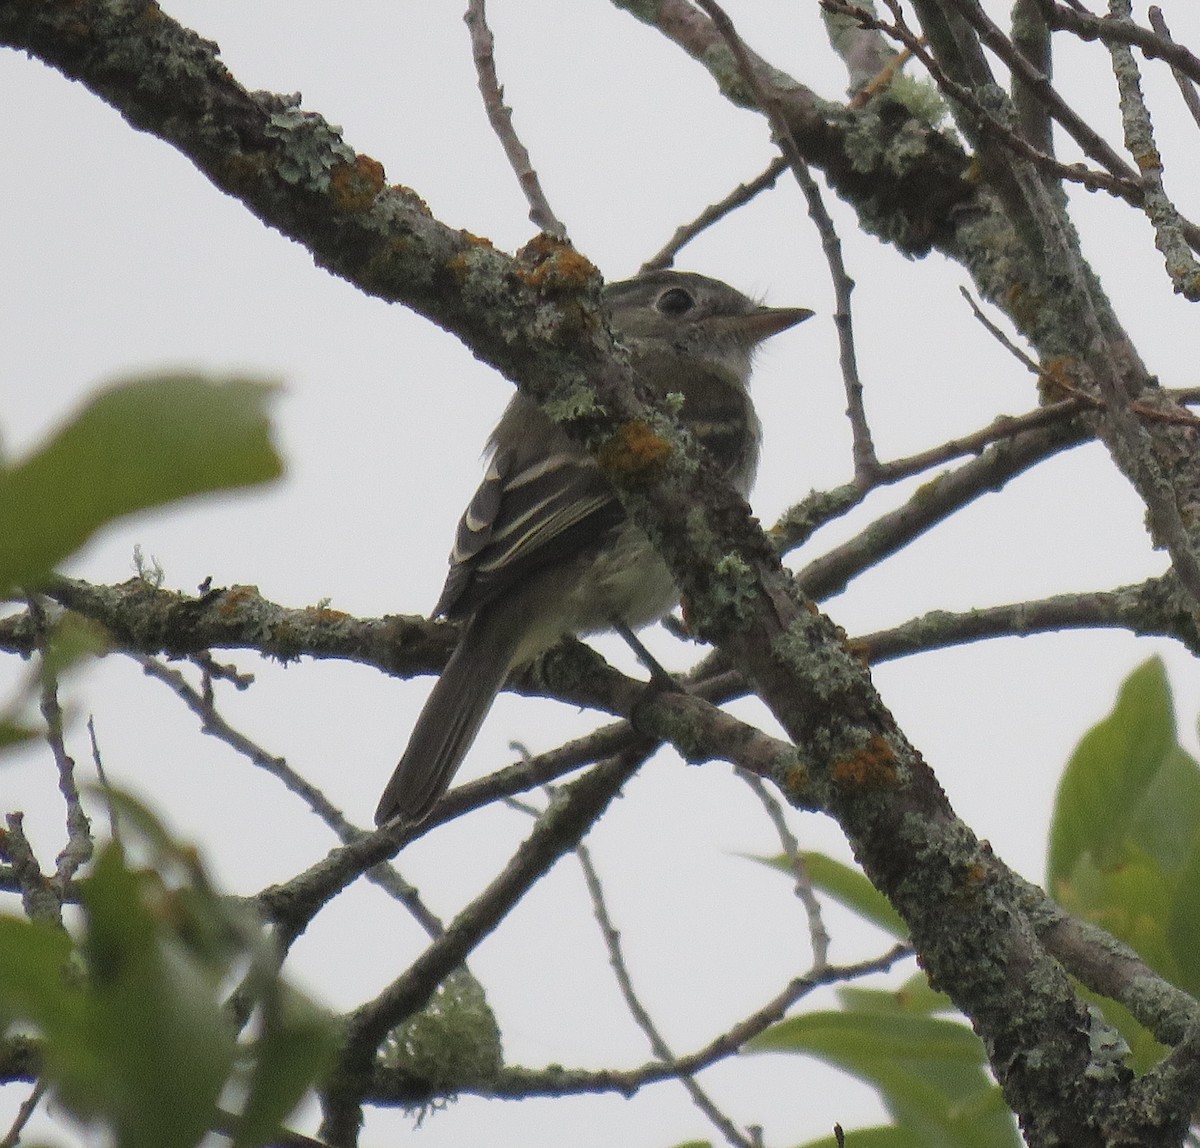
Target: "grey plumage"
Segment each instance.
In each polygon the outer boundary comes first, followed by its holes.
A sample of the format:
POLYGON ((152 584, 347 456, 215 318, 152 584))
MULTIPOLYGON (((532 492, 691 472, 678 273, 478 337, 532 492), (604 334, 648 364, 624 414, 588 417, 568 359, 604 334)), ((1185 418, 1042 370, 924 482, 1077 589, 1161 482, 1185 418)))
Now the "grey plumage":
MULTIPOLYGON (((492 457, 484 479, 459 524, 446 583, 433 615, 465 620, 461 638, 418 719, 408 745, 379 802, 376 824, 396 818, 419 824, 446 789, 510 671, 532 660, 568 633, 585 634, 609 628, 618 619, 635 629, 668 613, 679 598, 669 572, 643 532, 626 520, 622 507, 593 459, 532 402, 519 393, 511 402, 491 438, 492 457)), ((743 495, 749 491, 757 465, 760 430, 747 389, 755 345, 812 314, 804 309, 762 307, 721 282, 693 274, 661 271, 608 286, 603 296, 612 329, 628 350, 634 370, 663 394, 682 395, 681 420, 715 456, 743 495)))

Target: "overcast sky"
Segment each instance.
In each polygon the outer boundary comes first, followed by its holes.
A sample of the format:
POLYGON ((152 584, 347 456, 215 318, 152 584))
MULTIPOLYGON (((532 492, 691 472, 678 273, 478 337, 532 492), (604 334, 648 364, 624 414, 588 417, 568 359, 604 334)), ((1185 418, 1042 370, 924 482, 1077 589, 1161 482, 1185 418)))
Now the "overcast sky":
MULTIPOLYGON (((283 382, 275 424, 288 475, 266 492, 200 501, 112 528, 70 564, 70 573, 107 583, 130 577, 135 545, 162 565, 169 588, 250 583, 282 605, 330 604, 360 616, 427 612, 436 600, 456 519, 480 477, 480 448, 512 388, 435 327, 315 269, 309 255, 216 190, 162 142, 136 133, 91 93, 11 51, 0 55, 7 160, 0 218, 0 428, 7 452, 20 454, 106 379, 170 367, 257 374, 283 382)), ((765 166, 773 154, 765 122, 725 103, 706 74, 674 47, 602 0, 493 0, 490 13, 505 94, 552 203, 578 245, 611 279, 628 276, 684 221, 765 166)), ((221 45, 223 60, 246 87, 296 92, 447 221, 513 251, 532 236, 525 205, 482 111, 459 6, 416 0, 353 3, 165 0, 165 11, 221 45)), ((740 856, 776 849, 763 815, 723 764, 688 769, 666 752, 645 768, 595 834, 595 850, 638 982, 679 1051, 692 1049, 776 992, 809 961, 804 923, 783 880, 740 856)), ((1079 735, 1107 711, 1122 677, 1154 652, 1167 658, 1186 742, 1194 746, 1200 672, 1182 648, 1114 632, 1005 640, 879 668, 876 684, 968 823, 1022 874, 1040 880, 1055 780, 1079 735)), ((899 622, 932 608, 962 609, 1136 581, 1166 568, 1145 537, 1141 507, 1099 446, 1062 456, 962 513, 827 604, 851 635, 899 622)), ((317 860, 335 842, 297 800, 208 738, 163 688, 116 657, 77 674, 66 687, 75 757, 89 757, 81 722, 93 714, 111 778, 152 800, 180 835, 200 842, 225 887, 248 894, 317 860)), ((851 214, 831 198, 852 276, 862 377, 881 455, 903 455, 1037 405, 1032 378, 974 321, 957 291, 966 274, 937 256, 914 263, 856 232, 851 214)), ((781 305, 810 305, 818 317, 771 342, 754 379, 767 440, 754 509, 766 523, 808 492, 848 480, 850 464, 827 269, 796 187, 780 186, 687 249, 679 262, 781 305)), ((650 1055, 621 1009, 575 867, 564 861, 475 955, 514 1063, 634 1066, 650 1055)), ((306 775, 365 826, 428 688, 350 666, 302 663, 285 669, 230 657, 259 678, 249 694, 220 697, 226 716, 306 775)), ((496 1143, 657 1146, 711 1133, 677 1089, 662 1085, 637 1098, 511 1104, 462 1101, 411 1135, 428 1146, 496 1143)), ((1169 385, 1196 385, 1197 322, 1172 293, 1145 223, 1108 198, 1078 194, 1085 246, 1150 366, 1169 385)), ((335 1008, 358 1003, 407 967, 422 938, 398 909, 361 881, 321 917, 293 953, 297 976, 335 1008)), ((765 1124, 768 1144, 793 1143, 879 1116, 870 1093, 813 1064, 757 1058, 712 1073, 713 1089, 737 1121, 765 1124)), ((528 829, 519 814, 494 809, 432 834, 404 854, 403 870, 445 919, 479 890, 528 829)), ((727 6, 751 46, 825 96, 840 99, 846 83, 811 3, 731 1, 727 6)), ((597 721, 561 708, 508 697, 499 701, 463 771, 474 777, 511 760, 514 738, 538 752, 597 721)), ((25 808, 46 866, 61 844, 61 817, 47 753, 28 753, 5 772, 5 808, 25 808)), ((1194 219, 1196 128, 1184 119, 1170 77, 1156 69, 1146 83, 1166 139, 1169 185, 1194 219)), ((1094 45, 1061 61, 1062 86, 1115 144, 1120 138, 1103 51, 1094 45)), ((835 961, 864 959, 887 946, 829 909, 835 961)), ((875 496, 849 521, 824 531, 798 563, 853 532, 914 487, 875 496)), ((849 858, 836 825, 815 816, 794 818, 804 845, 849 858)), ((1195 0, 1161 0, 1178 39, 1200 44, 1195 0)), ((391 1113, 371 1115, 365 1143, 408 1141, 412 1121, 391 1113)), ((654 631, 648 641, 673 666, 690 653, 654 631)), ((630 656, 607 640, 601 647, 628 668, 630 656)), ((6 692, 23 668, 0 667, 6 692)), ((22 1095, 6 1091, 0 1118, 22 1095)))

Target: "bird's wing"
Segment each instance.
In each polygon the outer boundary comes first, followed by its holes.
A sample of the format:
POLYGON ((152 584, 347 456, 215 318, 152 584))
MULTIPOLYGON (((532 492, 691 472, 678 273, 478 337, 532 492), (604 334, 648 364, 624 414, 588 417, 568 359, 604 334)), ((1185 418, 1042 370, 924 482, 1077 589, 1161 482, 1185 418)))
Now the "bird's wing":
POLYGON ((592 549, 624 515, 618 499, 590 456, 564 450, 533 458, 519 458, 513 450, 498 449, 491 460, 483 481, 461 519, 450 559, 451 567, 434 615, 464 616, 545 564, 592 549))

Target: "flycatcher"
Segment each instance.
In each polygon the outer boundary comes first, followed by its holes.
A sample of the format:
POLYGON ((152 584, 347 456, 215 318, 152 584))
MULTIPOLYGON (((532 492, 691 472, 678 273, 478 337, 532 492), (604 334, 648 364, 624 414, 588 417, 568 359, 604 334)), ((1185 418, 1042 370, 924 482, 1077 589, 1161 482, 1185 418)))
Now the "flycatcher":
MULTIPOLYGON (((539 656, 565 635, 599 632, 621 622, 633 630, 661 618, 676 606, 679 595, 669 571, 642 530, 632 523, 593 458, 530 399, 516 394, 489 440, 491 459, 483 481, 459 523, 445 587, 432 615, 463 621, 461 637, 417 721, 407 747, 383 793, 375 817, 378 826, 397 817, 418 825, 446 790, 509 673, 539 656)), ((662 395, 681 395, 680 420, 724 469, 742 495, 748 494, 757 468, 761 431, 748 391, 753 352, 761 342, 813 315, 809 309, 761 306, 724 283, 692 273, 656 271, 607 286, 602 297, 612 331, 627 350, 635 373, 662 395)))

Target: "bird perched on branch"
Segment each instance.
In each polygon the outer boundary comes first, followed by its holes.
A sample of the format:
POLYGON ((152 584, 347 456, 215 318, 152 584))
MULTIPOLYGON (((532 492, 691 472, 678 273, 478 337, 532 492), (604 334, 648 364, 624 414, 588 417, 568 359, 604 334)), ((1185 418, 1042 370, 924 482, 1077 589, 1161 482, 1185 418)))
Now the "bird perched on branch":
MULTIPOLYGON (((463 620, 461 637, 417 721, 407 747, 383 793, 374 819, 379 826, 395 818, 418 825, 446 790, 509 673, 540 655, 566 634, 592 633, 622 625, 634 630, 669 613, 680 597, 669 570, 641 529, 628 520, 615 493, 592 457, 530 399, 517 393, 490 438, 491 458, 484 480, 461 519, 443 592, 432 615, 463 620)), ((812 316, 807 308, 766 308, 717 280, 690 273, 655 271, 605 287, 602 299, 612 331, 627 350, 635 373, 662 395, 681 395, 680 420, 724 469, 741 494, 748 494, 757 467, 761 431, 748 390, 753 352, 762 341, 812 316)))

